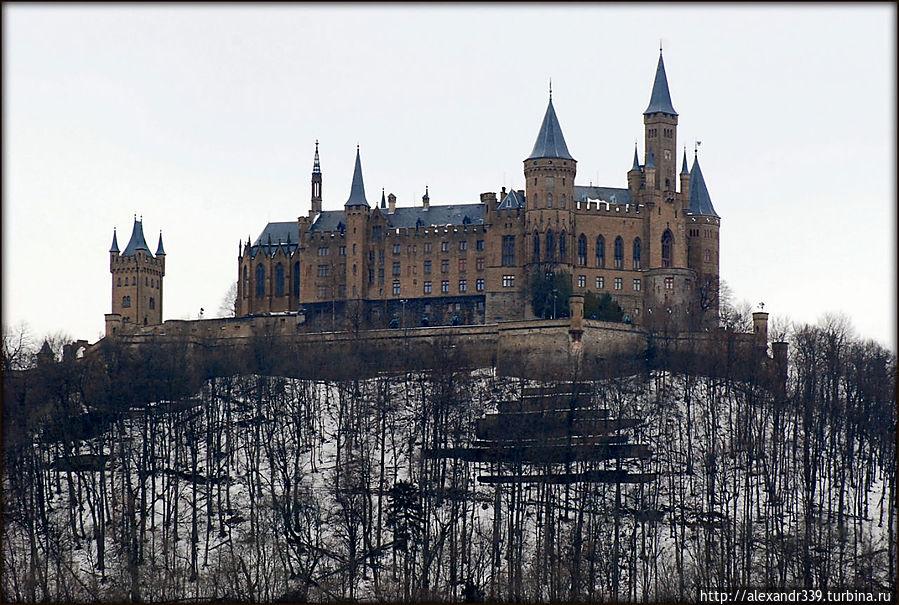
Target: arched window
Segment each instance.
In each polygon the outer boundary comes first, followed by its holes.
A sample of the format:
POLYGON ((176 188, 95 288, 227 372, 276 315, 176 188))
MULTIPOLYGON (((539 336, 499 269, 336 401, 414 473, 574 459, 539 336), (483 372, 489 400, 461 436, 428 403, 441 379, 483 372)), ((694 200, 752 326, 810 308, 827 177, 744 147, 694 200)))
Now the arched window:
POLYGON ((117 286, 121 286, 122 284, 121 277, 118 277, 117 280, 117 286))
POLYGON ((617 269, 623 269, 623 240, 619 235, 614 242, 614 267, 617 269))
POLYGON ((265 268, 261 263, 256 266, 256 273, 255 277, 256 281, 256 297, 261 298, 265 296, 265 268))
POLYGON ((295 262, 293 266, 293 281, 292 279, 293 293, 294 297, 299 298, 300 294, 300 262, 295 262))
POLYGON ((131 301, 130 296, 124 296, 122 300, 122 307, 125 308, 129 308, 131 305, 131 301))
POLYGON ((559 246, 560 260, 563 262, 567 262, 567 233, 563 230, 559 237, 559 246))
POLYGON ((152 310, 156 309, 155 308, 155 301, 154 297, 150 297, 149 300, 149 308, 152 310))
POLYGON ((566 209, 567 202, 565 194, 562 194, 561 199, 561 209, 566 209))
POLYGON ((578 266, 586 266, 587 262, 587 240, 586 236, 582 233, 578 238, 577 250, 578 266))
POLYGON ((533 253, 532 258, 533 262, 540 262, 540 238, 539 233, 535 231, 533 239, 533 253))
POLYGON ((546 194, 547 200, 547 208, 550 209, 552 208, 552 193, 547 192, 549 193, 546 194))
POLYGON ((596 242, 596 264, 597 268, 604 268, 605 264, 604 242, 604 238, 602 235, 598 235, 596 242))
POLYGON ((673 236, 670 230, 666 229, 661 238, 662 266, 666 268, 672 266, 673 248, 674 241, 673 240, 673 236))
POLYGON ((243 296, 248 298, 249 294, 249 288, 248 269, 246 265, 243 268, 243 296))
POLYGON ((553 261, 555 258, 555 239, 554 234, 552 230, 548 230, 546 234, 546 261, 553 261))
POLYGON ((641 269, 641 241, 639 237, 634 239, 633 246, 633 269, 641 269))
POLYGON ((283 265, 279 262, 275 268, 275 282, 276 296, 283 296, 285 291, 285 278, 283 265))
POLYGON ((534 209, 538 209, 539 208, 538 201, 538 195, 535 193, 533 196, 533 207, 534 209))

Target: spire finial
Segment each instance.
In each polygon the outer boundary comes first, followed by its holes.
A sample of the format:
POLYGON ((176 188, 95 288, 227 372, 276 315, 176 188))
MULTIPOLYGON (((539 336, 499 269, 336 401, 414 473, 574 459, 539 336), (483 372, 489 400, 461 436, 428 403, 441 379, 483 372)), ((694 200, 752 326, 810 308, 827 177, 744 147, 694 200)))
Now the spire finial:
POLYGON ((662 54, 663 50, 663 47, 662 40, 660 37, 660 47, 659 45, 660 50, 660 54, 662 54))
POLYGON ((699 139, 695 140, 694 151, 694 155, 697 156, 698 156, 698 149, 701 144, 701 140, 697 140, 699 139))
POLYGON ((551 102, 552 98, 552 81, 550 76, 549 83, 549 99, 551 102))

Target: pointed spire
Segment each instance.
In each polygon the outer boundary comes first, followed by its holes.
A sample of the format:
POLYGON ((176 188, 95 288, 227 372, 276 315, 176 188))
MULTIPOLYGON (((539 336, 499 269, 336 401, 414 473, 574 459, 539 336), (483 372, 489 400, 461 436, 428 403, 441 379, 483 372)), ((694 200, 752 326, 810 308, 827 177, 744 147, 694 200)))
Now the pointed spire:
POLYGON ((681 174, 684 175, 689 173, 688 169, 686 153, 686 147, 684 147, 684 153, 681 174))
POLYGON ((118 247, 116 230, 114 227, 114 234, 110 250, 108 251, 111 253, 119 253, 119 247, 118 247))
POLYGON ((138 250, 145 250, 149 255, 149 248, 145 240, 145 239, 142 227, 142 221, 139 221, 135 215, 134 223, 132 233, 128 244, 122 255, 125 256, 135 256, 138 250))
POLYGON ((634 157, 633 164, 631 170, 635 170, 639 171, 640 167, 636 141, 635 143, 634 157))
POLYGON ((156 256, 165 256, 165 252, 163 246, 162 237, 162 233, 160 229, 159 235, 158 244, 156 252, 156 256))
POLYGON ((547 158, 574 159, 569 152, 562 133, 553 105, 550 92, 550 98, 540 130, 531 154, 527 159, 547 158))
POLYGON ((316 138, 315 145, 314 163, 313 170, 313 174, 321 174, 319 155, 319 142, 316 138))
POLYGON ((384 209, 385 207, 386 209, 386 204, 385 191, 383 187, 382 189, 382 195, 380 204, 380 208, 384 209))
POLYGON ((370 207, 365 196, 364 186, 362 174, 359 146, 357 144, 357 149, 354 172, 352 182, 350 195, 345 205, 346 207, 363 206, 370 207))
POLYGON ((429 202, 430 198, 429 197, 428 186, 426 183, 426 191, 423 197, 422 196, 423 208, 428 210, 429 206, 429 202))
POLYGON ((696 215, 713 216, 718 217, 712 204, 709 193, 700 168, 697 154, 694 158, 694 162, 690 175, 690 186, 689 213, 696 215))
POLYGON ((650 101, 644 115, 655 113, 664 113, 672 115, 678 115, 672 105, 661 49, 650 101))

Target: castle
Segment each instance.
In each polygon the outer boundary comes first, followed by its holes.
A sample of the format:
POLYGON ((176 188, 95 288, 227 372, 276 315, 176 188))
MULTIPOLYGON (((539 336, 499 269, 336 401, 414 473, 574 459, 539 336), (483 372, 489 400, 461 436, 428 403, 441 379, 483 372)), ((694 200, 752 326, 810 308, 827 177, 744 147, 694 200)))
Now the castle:
MULTIPOLYGON (((307 214, 294 221, 268 223, 256 240, 240 244, 235 315, 243 318, 297 313, 298 332, 493 323, 536 319, 530 300, 536 281, 555 274, 570 276, 572 294, 609 294, 628 323, 647 328, 675 325, 694 331, 718 325, 719 218, 713 206, 696 156, 689 171, 686 148, 678 171, 677 114, 672 104, 661 50, 644 121, 644 163, 635 148, 626 188, 576 185, 577 162, 567 147, 551 96, 533 148, 523 163, 525 189, 482 193, 478 203, 430 206, 427 188, 419 206, 398 208, 395 195, 381 193, 380 204, 371 204, 367 198, 358 146, 350 192, 342 210, 322 210, 323 176, 316 142, 311 182, 311 205, 307 214)), ((122 323, 149 325, 162 323, 162 286, 165 259, 161 239, 155 257, 145 244, 141 222, 136 217, 130 243, 120 256, 114 237, 110 261, 113 283, 112 314, 106 317, 108 334, 122 323)))

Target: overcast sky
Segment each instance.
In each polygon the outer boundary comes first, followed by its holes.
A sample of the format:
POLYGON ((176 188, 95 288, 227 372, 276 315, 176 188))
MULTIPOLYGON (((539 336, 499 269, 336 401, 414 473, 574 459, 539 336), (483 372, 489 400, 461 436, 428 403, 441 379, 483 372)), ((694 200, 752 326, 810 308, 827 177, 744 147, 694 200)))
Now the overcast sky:
POLYGON ((123 250, 138 213, 153 251, 161 228, 167 255, 164 309, 165 319, 214 315, 237 272, 238 242, 256 238, 267 222, 294 220, 308 211, 314 141, 319 138, 325 209, 341 209, 349 193, 356 144, 360 145, 368 200, 378 202, 382 186, 403 205, 419 204, 427 183, 432 204, 478 202, 480 192, 523 186, 522 161, 530 152, 545 110, 550 77, 554 103, 570 152, 578 161, 578 183, 625 187, 636 138, 643 158, 642 113, 648 104, 661 39, 673 104, 679 114, 678 157, 699 138, 702 170, 721 223, 721 275, 739 301, 762 302, 773 315, 812 323, 827 312, 846 313, 859 333, 896 349, 896 9, 894 5, 465 5, 48 5, 3 3, 3 323, 27 322, 36 336, 61 329, 76 339, 98 340, 111 305, 108 254, 114 226, 123 250))

